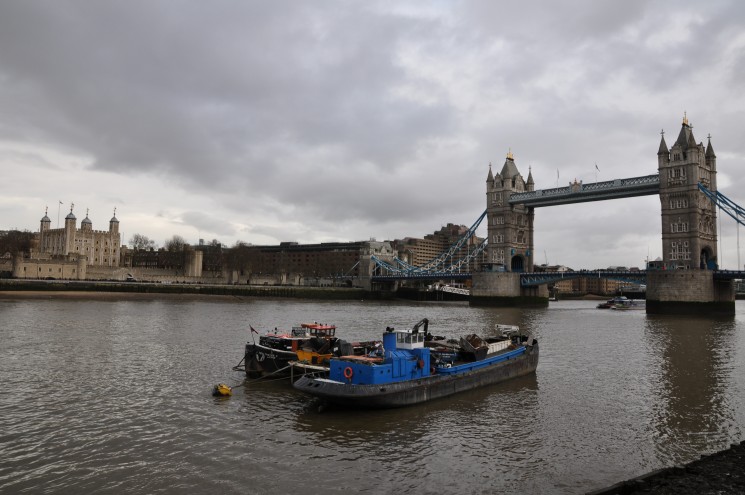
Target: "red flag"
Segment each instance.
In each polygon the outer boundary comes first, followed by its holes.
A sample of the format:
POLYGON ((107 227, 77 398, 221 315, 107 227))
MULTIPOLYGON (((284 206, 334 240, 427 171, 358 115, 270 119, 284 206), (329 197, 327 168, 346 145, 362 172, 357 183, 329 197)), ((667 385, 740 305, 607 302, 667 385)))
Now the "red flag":
POLYGON ((259 332, 254 329, 251 325, 249 325, 250 329, 250 331, 254 333, 259 334, 259 332))

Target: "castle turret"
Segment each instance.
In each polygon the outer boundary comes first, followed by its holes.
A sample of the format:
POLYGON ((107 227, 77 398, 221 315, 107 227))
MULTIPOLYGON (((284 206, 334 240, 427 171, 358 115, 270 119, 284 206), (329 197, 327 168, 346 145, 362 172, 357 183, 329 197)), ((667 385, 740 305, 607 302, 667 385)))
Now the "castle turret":
POLYGON ((47 236, 46 234, 50 229, 51 221, 48 215, 48 207, 45 207, 45 213, 44 217, 40 220, 39 243, 38 250, 43 252, 45 248, 45 241, 47 236))
POLYGON ((76 218, 73 212, 74 204, 71 203, 70 212, 65 218, 65 222, 64 229, 65 233, 64 242, 63 252, 60 254, 66 255, 74 251, 75 238, 76 230, 76 218))
POLYGON ((86 210, 86 215, 85 219, 81 222, 81 230, 84 232, 90 232, 93 230, 92 223, 88 216, 88 210, 86 210))
POLYGON ((119 231, 119 222, 117 218, 116 217, 116 208, 114 208, 114 216, 111 218, 109 226, 109 232, 112 233, 117 234, 119 231))

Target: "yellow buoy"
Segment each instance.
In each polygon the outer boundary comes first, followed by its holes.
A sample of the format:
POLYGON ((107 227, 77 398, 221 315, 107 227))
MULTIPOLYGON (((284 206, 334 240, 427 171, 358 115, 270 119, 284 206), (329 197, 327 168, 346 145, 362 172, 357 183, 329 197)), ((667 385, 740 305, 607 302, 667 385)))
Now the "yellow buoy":
POLYGON ((226 384, 222 383, 221 383, 214 386, 213 393, 212 395, 217 397, 218 396, 231 396, 232 394, 232 388, 226 384))

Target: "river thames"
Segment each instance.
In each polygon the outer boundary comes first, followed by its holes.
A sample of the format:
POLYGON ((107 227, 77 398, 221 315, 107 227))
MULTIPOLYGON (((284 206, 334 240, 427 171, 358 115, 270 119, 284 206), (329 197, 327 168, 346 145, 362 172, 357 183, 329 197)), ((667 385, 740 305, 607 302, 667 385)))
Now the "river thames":
POLYGON ((460 303, 340 302, 224 298, 131 300, 55 299, 7 299, 0 298, 0 493, 223 493, 260 494, 393 493, 584 493, 660 468, 690 461, 745 439, 745 305, 738 301, 736 316, 727 318, 648 316, 642 311, 598 310, 594 301, 558 301, 543 309, 472 308, 460 303), (288 381, 260 381, 236 388, 231 398, 212 398, 215 383, 242 384, 244 375, 231 369, 241 360, 250 325, 260 331, 311 321, 337 324, 337 335, 348 340, 380 338, 386 326, 409 327, 428 317, 432 334, 451 336, 481 333, 498 323, 515 324, 532 332, 541 344, 537 374, 414 407, 384 411, 318 410, 318 401, 293 390, 288 381))

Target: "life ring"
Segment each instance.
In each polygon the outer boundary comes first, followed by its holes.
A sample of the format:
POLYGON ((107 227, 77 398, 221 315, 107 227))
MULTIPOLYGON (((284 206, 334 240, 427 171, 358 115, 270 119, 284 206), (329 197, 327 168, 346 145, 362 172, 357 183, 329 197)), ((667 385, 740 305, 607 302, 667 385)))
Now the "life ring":
POLYGON ((346 379, 351 381, 352 378, 354 373, 352 368, 348 366, 344 369, 343 374, 346 379))

